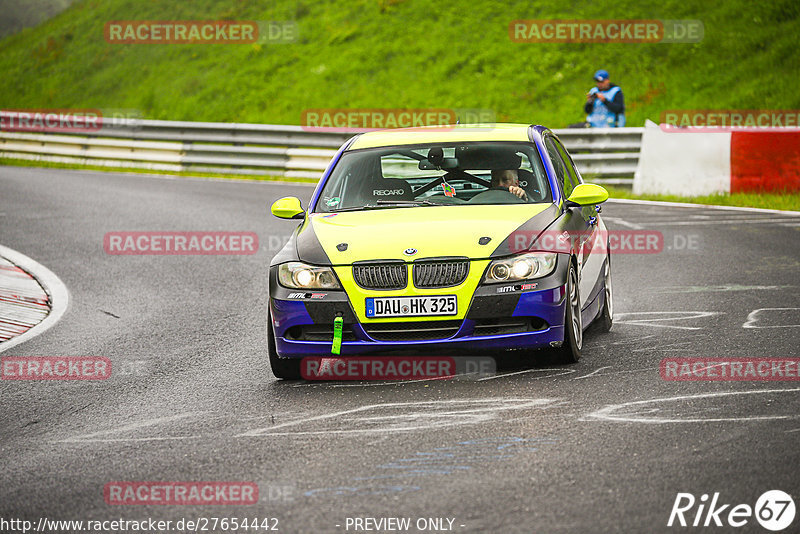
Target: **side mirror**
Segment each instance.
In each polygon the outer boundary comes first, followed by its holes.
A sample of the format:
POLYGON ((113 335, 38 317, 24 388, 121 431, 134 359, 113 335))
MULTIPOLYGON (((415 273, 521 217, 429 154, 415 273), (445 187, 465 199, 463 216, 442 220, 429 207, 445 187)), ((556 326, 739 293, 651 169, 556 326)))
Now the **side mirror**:
POLYGON ((271 207, 271 213, 278 218, 287 219, 301 219, 305 217, 305 212, 302 207, 299 199, 295 197, 285 197, 274 202, 271 207))
POLYGON ((609 195, 607 191, 601 186, 593 184, 580 184, 574 188, 572 193, 567 200, 567 206, 589 206, 603 203, 608 199, 609 195))

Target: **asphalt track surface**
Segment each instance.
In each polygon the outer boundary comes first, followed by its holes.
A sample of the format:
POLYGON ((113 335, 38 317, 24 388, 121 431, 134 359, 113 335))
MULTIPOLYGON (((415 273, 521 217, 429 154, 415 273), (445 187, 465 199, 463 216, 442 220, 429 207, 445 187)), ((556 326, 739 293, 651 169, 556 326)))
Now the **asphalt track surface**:
MULTIPOLYGON (((720 503, 753 505, 763 492, 780 488, 800 503, 800 398, 798 382, 662 381, 658 364, 666 357, 800 357, 800 218, 786 214, 608 203, 603 214, 610 228, 663 231, 665 250, 658 254, 620 254, 613 256, 616 324, 609 334, 587 333, 583 360, 572 366, 553 365, 544 357, 525 366, 511 360, 491 379, 400 383, 315 383, 275 381, 268 367, 264 333, 268 261, 296 223, 270 217, 267 206, 284 195, 310 198, 311 187, 291 184, 165 178, 107 173, 0 167, 0 243, 39 261, 59 276, 70 291, 70 309, 54 327, 2 356, 107 356, 115 368, 108 381, 2 381, 0 517, 31 519, 172 519, 206 517, 272 517, 283 532, 346 532, 347 517, 452 518, 455 532, 663 532, 704 530, 666 526, 677 492, 719 494, 720 503), (102 247, 105 232, 127 230, 221 230, 258 232, 262 249, 253 256, 111 256, 102 247), (257 481, 260 503, 249 506, 110 506, 103 499, 103 485, 113 481, 257 481)), ((752 519, 736 532, 766 532, 752 519)))

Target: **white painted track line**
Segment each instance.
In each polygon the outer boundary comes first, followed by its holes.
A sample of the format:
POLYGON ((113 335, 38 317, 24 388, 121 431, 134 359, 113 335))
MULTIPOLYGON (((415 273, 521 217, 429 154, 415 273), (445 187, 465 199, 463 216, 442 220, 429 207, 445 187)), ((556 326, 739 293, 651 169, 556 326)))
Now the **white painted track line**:
POLYGON ((756 213, 777 214, 785 215, 791 217, 800 217, 800 211, 778 210, 759 208, 731 206, 711 205, 704 204, 686 203, 659 201, 628 199, 623 199, 609 198, 608 202, 660 206, 679 208, 706 208, 715 210, 739 211, 756 213))

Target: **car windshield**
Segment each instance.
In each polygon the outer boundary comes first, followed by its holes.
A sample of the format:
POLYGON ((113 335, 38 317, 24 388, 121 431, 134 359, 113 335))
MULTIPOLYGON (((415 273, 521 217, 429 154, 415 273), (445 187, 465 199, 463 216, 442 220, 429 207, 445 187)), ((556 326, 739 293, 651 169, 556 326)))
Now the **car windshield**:
POLYGON ((552 201, 549 183, 535 146, 527 143, 491 142, 389 147, 359 150, 344 153, 324 186, 314 211, 325 212, 352 211, 417 206, 539 203, 552 201))

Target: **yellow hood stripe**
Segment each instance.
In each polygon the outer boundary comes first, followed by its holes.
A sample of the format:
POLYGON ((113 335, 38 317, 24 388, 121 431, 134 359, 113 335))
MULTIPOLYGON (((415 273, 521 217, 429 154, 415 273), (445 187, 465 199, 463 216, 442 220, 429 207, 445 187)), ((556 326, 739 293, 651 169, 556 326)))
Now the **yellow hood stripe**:
POLYGON ((464 256, 472 259, 489 257, 492 251, 512 232, 532 217, 546 209, 550 203, 524 204, 393 208, 333 214, 312 214, 310 218, 313 230, 333 265, 344 265, 359 261, 394 259, 410 261, 431 257, 454 256, 464 256), (490 237, 491 241, 484 245, 477 243, 481 237, 490 237), (418 251, 412 255, 405 255, 404 251, 410 247, 418 251), (337 245, 347 243, 347 250, 339 251, 337 245))
POLYGON ((490 260, 486 259, 508 235, 532 217, 548 208, 551 204, 537 204, 489 205, 395 208, 334 214, 311 214, 310 222, 321 244, 326 252, 360 322, 367 323, 463 319, 468 311, 474 293, 490 260), (471 258, 470 270, 466 280, 457 287, 430 289, 414 288, 409 264, 408 283, 405 289, 383 291, 365 290, 354 282, 351 263, 359 261, 399 259, 409 263, 426 257, 465 256, 471 258), (365 314, 365 298, 372 297, 411 296, 416 295, 456 295, 458 310, 457 316, 368 319, 365 314), (478 240, 482 237, 492 237, 486 245, 479 245, 478 240), (412 255, 405 255, 404 251, 410 247, 418 251, 412 255), (347 250, 337 250, 337 244, 347 243, 347 250))

